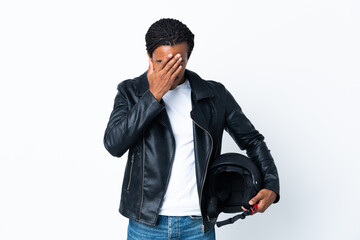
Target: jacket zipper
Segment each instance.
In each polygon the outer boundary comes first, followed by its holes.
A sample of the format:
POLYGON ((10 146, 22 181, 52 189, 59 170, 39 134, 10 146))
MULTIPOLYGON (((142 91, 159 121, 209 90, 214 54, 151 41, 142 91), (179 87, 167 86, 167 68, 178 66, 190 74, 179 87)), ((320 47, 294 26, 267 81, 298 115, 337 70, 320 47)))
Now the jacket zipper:
POLYGON ((144 197, 144 179, 145 163, 145 138, 143 135, 143 160, 142 158, 143 164, 143 169, 142 184, 142 191, 141 200, 139 212, 139 219, 141 219, 141 213, 144 197))
MULTIPOLYGON (((197 123, 193 120, 194 123, 203 130, 210 136, 211 142, 211 147, 209 156, 207 162, 205 173, 204 180, 202 184, 200 195, 200 209, 201 207, 203 191, 204 184, 206 179, 207 173, 209 162, 213 148, 213 139, 211 135, 207 130, 202 127, 197 123)), ((202 225, 202 231, 204 234, 205 230, 204 223, 204 219, 202 215, 201 213, 201 215, 203 224, 202 225)))
POLYGON ((129 181, 127 186, 127 190, 129 190, 132 177, 132 173, 134 161, 134 153, 132 153, 131 159, 131 163, 130 172, 129 181))

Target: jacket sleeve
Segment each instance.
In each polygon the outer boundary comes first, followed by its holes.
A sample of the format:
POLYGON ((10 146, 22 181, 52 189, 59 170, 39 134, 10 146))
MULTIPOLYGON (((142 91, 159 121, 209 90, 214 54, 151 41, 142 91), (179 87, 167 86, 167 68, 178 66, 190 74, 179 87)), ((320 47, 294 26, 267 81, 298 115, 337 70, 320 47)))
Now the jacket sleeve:
POLYGON ((241 149, 246 151, 249 158, 254 161, 259 168, 263 175, 264 181, 264 188, 271 190, 277 193, 277 197, 274 203, 278 202, 280 197, 279 192, 279 179, 277 169, 274 162, 269 150, 266 145, 264 141, 264 137, 256 130, 252 124, 244 114, 242 110, 233 97, 226 89, 226 103, 225 108, 226 116, 225 129, 230 135, 241 149))
POLYGON ((115 98, 114 105, 104 136, 104 145, 110 154, 117 157, 121 157, 143 134, 151 122, 165 107, 165 106, 157 101, 148 89, 138 100, 135 104, 130 107, 130 104, 126 92, 126 84, 123 82, 118 85, 118 92, 115 98))

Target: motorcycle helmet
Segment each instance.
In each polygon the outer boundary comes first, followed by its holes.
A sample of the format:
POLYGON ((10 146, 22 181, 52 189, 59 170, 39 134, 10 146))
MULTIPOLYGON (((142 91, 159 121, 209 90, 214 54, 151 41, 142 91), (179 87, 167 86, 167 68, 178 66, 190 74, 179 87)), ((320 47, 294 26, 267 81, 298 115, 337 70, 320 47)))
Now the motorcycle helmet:
POLYGON ((248 204, 249 200, 255 196, 263 187, 263 180, 261 172, 252 160, 245 156, 237 153, 227 153, 221 155, 210 163, 207 178, 207 213, 209 218, 217 218, 221 212, 228 213, 233 213, 242 212, 242 213, 232 218, 216 223, 218 227, 234 222, 241 218, 244 219, 247 215, 251 215, 257 207, 257 205, 251 206, 248 204), (240 206, 244 206, 245 208, 250 210, 244 212, 240 206))

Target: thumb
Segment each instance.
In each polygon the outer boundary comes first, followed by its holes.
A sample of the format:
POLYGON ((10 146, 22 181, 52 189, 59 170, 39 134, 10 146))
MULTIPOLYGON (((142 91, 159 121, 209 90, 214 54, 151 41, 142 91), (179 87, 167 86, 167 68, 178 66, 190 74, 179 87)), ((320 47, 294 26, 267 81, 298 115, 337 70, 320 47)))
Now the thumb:
POLYGON ((148 60, 149 63, 148 74, 152 74, 154 70, 153 64, 150 58, 148 60))
POLYGON ((262 197, 261 198, 261 193, 259 192, 256 196, 252 198, 249 202, 250 205, 254 205, 254 204, 259 202, 262 197))

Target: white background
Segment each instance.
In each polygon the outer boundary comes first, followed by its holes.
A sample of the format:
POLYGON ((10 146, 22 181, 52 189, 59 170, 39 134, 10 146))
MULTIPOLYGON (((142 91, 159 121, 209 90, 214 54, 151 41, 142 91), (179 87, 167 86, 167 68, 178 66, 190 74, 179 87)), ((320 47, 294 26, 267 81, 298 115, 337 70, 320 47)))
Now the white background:
MULTIPOLYGON (((195 33, 195 47, 187 67, 205 78, 222 82, 229 89, 258 130, 264 135, 278 167, 281 183, 281 201, 264 212, 216 230, 219 239, 360 239, 359 221, 360 181, 359 127, 360 53, 360 2, 355 0, 247 1, 106 1, 73 0, 51 1, 5 1, 0 3, 0 182, 0 239, 126 239, 127 220, 118 213, 119 200, 126 155, 119 159, 111 156, 103 146, 103 134, 112 109, 117 84, 123 80, 136 77, 148 69, 144 36, 150 24, 163 17, 173 17, 185 23, 195 33)), ((225 135, 223 152, 239 150, 229 136, 225 135)))

